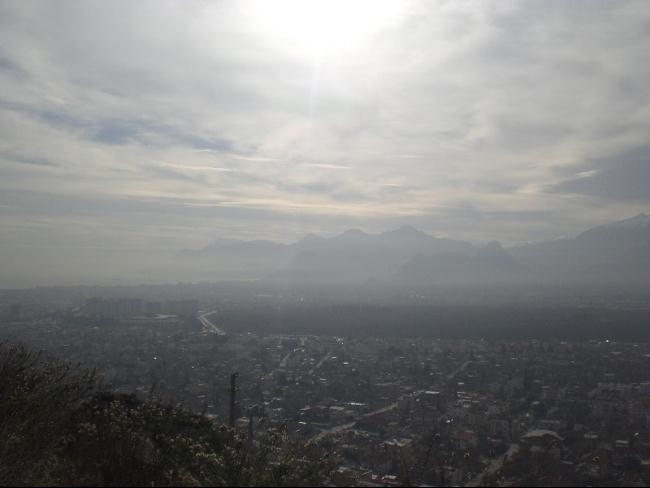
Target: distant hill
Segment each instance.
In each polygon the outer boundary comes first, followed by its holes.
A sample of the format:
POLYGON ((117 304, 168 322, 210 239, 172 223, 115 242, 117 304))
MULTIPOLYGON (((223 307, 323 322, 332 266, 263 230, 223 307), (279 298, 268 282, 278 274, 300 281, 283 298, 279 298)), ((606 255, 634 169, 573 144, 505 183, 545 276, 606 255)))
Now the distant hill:
POLYGON ((631 218, 595 227, 584 232, 573 238, 532 244, 513 248, 509 250, 513 257, 535 273, 539 279, 546 281, 557 281, 577 283, 637 284, 650 283, 650 217, 643 213, 631 218))
POLYGON ((447 253, 430 256, 417 255, 401 267, 398 276, 400 283, 413 285, 446 284, 482 284, 519 282, 529 278, 528 273, 496 240, 484 246, 477 247, 468 253, 447 253))
POLYGON ((196 277, 200 279, 258 279, 268 275, 287 265, 291 257, 293 251, 291 246, 266 240, 243 241, 224 239, 215 242, 203 249, 182 251, 176 256, 172 265, 184 276, 196 277))
POLYGON ((275 274, 274 279, 303 282, 363 282, 369 280, 390 280, 403 264, 415 255, 421 254, 432 255, 453 252, 470 252, 473 246, 466 242, 447 239, 435 238, 410 226, 404 226, 396 230, 377 234, 367 234, 359 230, 350 230, 336 237, 308 243, 300 242, 296 248, 296 252, 286 267, 275 274))
POLYGON ((175 257, 176 264, 209 273, 215 278, 260 278, 312 282, 361 282, 372 279, 390 279, 404 263, 417 254, 432 255, 453 252, 470 252, 474 246, 464 241, 434 237, 407 225, 395 230, 377 234, 368 234, 358 229, 352 229, 331 238, 324 238, 311 234, 292 244, 284 244, 267 241, 242 241, 220 240, 200 250, 183 251, 175 257))
POLYGON ((641 214, 632 218, 592 228, 574 238, 528 244, 505 249, 496 241, 483 245, 474 245, 462 240, 436 238, 408 225, 378 234, 370 234, 358 229, 352 229, 334 237, 326 238, 311 234, 292 244, 283 244, 265 240, 245 241, 226 239, 216 241, 204 249, 183 251, 175 257, 173 265, 178 272, 201 279, 258 279, 291 283, 352 283, 361 284, 371 281, 416 285, 438 284, 543 283, 633 284, 650 283, 650 216, 641 214))

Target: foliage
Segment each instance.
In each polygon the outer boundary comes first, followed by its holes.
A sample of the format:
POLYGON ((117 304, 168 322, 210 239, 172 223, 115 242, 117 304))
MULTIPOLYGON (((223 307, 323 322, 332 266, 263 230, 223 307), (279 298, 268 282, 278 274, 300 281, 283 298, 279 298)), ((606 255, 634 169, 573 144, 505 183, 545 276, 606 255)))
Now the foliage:
POLYGON ((65 434, 65 425, 71 411, 78 408, 80 404, 95 387, 94 372, 83 372, 79 367, 55 361, 45 361, 40 353, 33 352, 20 345, 10 345, 2 343, 0 347, 0 480, 4 484, 28 484, 40 481, 48 482, 46 475, 57 462, 56 452, 58 444, 65 434))
POLYGON ((153 401, 142 402, 133 395, 120 395, 100 391, 92 373, 61 362, 44 360, 41 354, 31 352, 24 347, 0 344, 0 485, 145 486, 298 486, 322 484, 330 468, 329 462, 298 446, 291 445, 281 430, 257 429, 255 437, 250 439, 230 428, 216 425, 203 415, 195 414, 177 406, 169 406, 153 401))

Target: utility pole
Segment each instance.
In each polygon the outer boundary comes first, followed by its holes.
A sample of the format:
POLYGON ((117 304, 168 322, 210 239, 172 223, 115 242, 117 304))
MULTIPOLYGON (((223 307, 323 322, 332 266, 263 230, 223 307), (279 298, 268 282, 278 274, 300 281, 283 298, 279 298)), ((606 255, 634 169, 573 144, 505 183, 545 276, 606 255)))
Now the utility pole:
POLYGON ((249 408, 248 413, 248 417, 249 421, 248 426, 248 433, 246 441, 247 447, 251 447, 253 442, 254 428, 253 421, 254 423, 253 414, 253 408, 249 408))
POLYGON ((230 377, 230 402, 229 419, 229 423, 230 427, 234 427, 235 423, 235 418, 236 396, 236 391, 237 389, 236 384, 238 373, 234 372, 230 377))

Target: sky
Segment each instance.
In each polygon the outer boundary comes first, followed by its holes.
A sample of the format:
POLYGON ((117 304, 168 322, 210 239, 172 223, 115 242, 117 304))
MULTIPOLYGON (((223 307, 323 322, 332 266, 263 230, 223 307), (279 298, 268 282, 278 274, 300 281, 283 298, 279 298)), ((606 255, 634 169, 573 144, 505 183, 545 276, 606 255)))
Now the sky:
POLYGON ((600 1, 341 1, 72 1, 42 2, 1 0, 0 5, 0 262, 14 270, 50 259, 70 259, 128 252, 132 255, 201 247, 218 238, 265 238, 289 242, 311 232, 328 236, 353 227, 375 232, 410 224, 430 234, 482 242, 494 239, 510 244, 562 237, 607 222, 650 210, 650 2, 600 1))

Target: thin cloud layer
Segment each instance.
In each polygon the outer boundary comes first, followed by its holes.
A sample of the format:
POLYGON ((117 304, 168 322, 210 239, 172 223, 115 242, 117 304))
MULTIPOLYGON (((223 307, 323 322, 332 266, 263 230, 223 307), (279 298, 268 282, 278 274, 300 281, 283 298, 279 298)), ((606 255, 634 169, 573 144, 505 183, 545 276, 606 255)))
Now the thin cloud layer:
POLYGON ((561 194, 587 195, 602 200, 630 202, 650 202, 650 149, 647 145, 615 154, 608 158, 591 161, 584 165, 586 169, 553 186, 548 190, 561 194))
POLYGON ((307 8, 279 1, 271 11, 266 1, 236 2, 2 2, 0 12, 0 259, 11 260, 15 249, 46 245, 54 235, 57 245, 171 250, 202 245, 217 237, 260 237, 288 241, 310 232, 334 234, 349 225, 373 231, 410 221, 429 233, 478 240, 525 241, 574 233, 591 225, 649 210, 650 194, 640 181, 648 176, 647 151, 632 161, 629 152, 646 146, 650 127, 649 2, 403 2, 389 9, 381 2, 319 25, 307 8), (320 38, 301 38, 317 27, 320 38))

